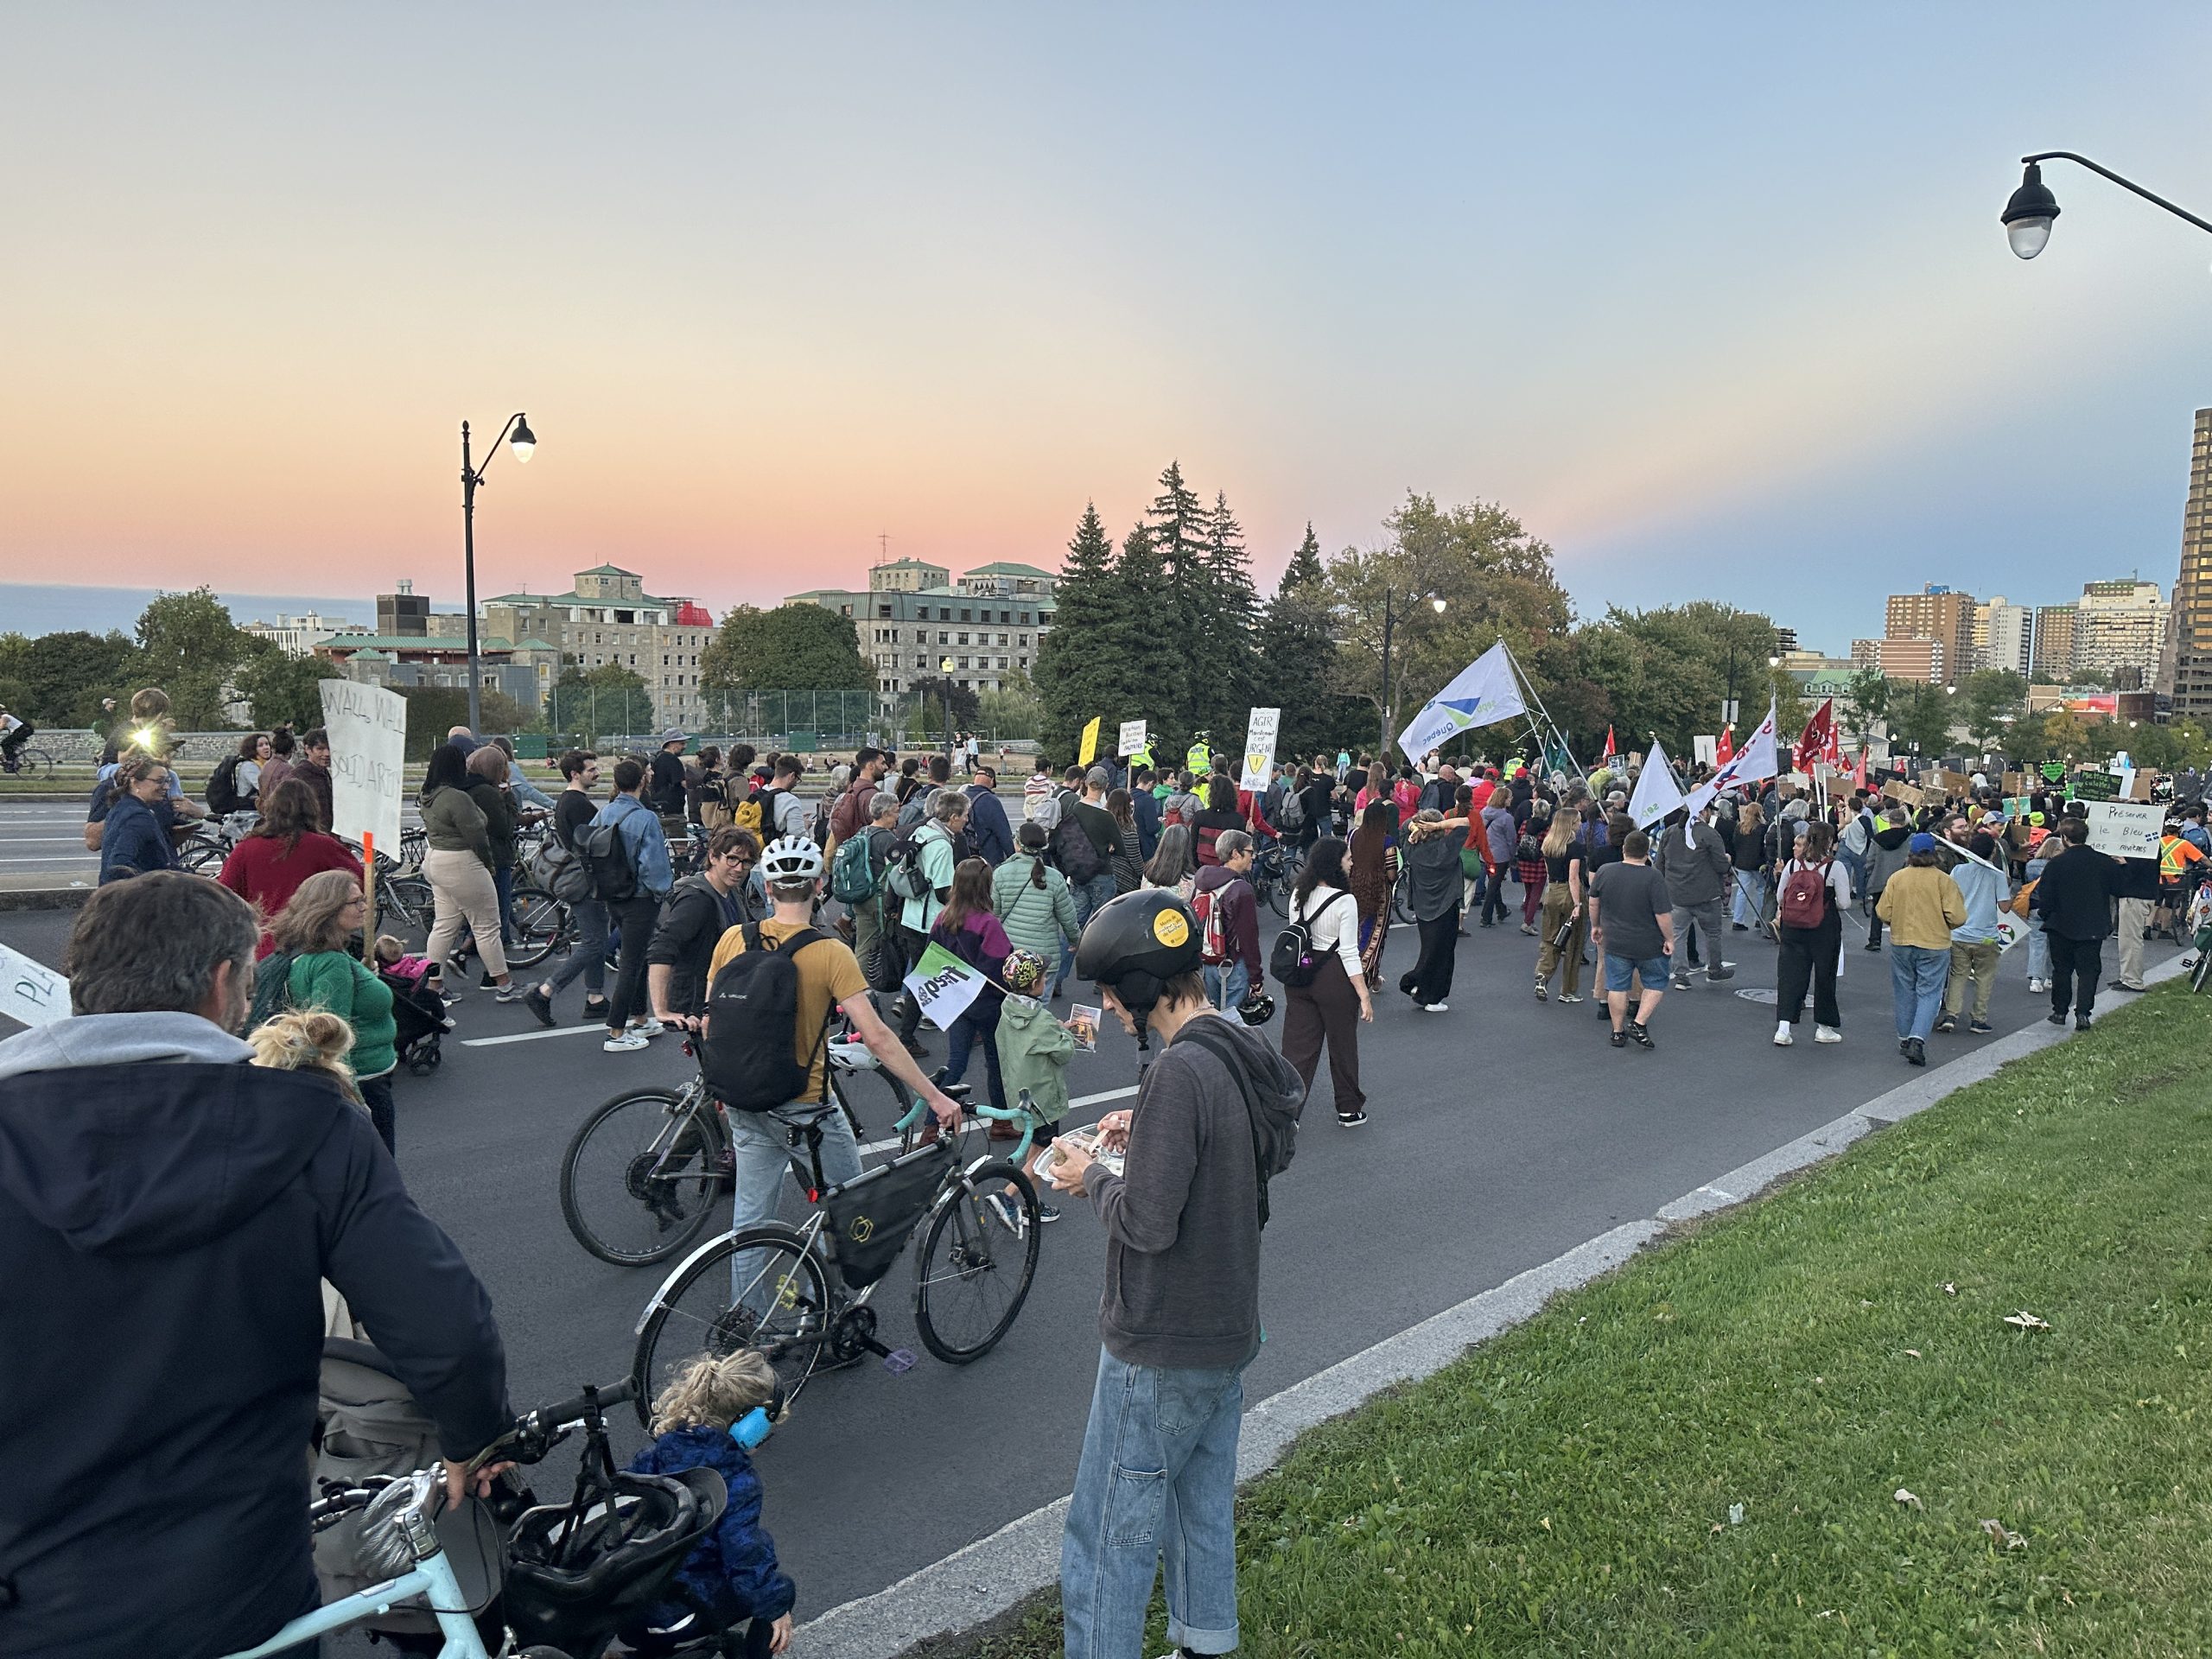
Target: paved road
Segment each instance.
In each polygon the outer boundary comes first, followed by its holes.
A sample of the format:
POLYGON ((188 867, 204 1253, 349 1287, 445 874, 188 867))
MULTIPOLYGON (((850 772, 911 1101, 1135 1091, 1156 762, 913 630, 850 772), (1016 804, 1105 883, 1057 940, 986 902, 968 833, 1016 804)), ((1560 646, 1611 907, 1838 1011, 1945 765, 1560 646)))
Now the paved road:
MULTIPOLYGON (((1834 1118, 1910 1076, 1895 1053, 1885 961, 1853 947, 1842 986, 1847 1043, 1774 1049, 1770 1012, 1734 993, 1773 985, 1774 947, 1732 934, 1741 971, 1732 985, 1670 995, 1655 1020, 1657 1052, 1609 1048, 1589 1006, 1537 1005, 1528 988, 1535 941, 1503 927, 1462 941, 1451 1013, 1428 1015, 1389 991, 1362 1044, 1371 1124, 1348 1133, 1333 1124, 1324 1071, 1295 1166, 1276 1186, 1262 1300, 1269 1341, 1248 1378, 1254 1399, 1274 1392, 1834 1118)), ((1066 1219, 1048 1231, 1031 1301, 1000 1351, 967 1370, 923 1359, 904 1376, 870 1365, 817 1380, 767 1455, 771 1523, 802 1589, 802 1617, 876 1590, 1069 1490, 1091 1386, 1103 1241, 1088 1209, 1069 1203, 1066 1219)), ((526 1405, 626 1371, 634 1323, 656 1274, 599 1264, 574 1244, 562 1224, 555 1189, 558 1154, 590 1105, 641 1078, 681 1079, 688 1062, 665 1041, 639 1057, 603 1055, 591 1035, 537 1035, 526 1014, 472 995, 439 1074, 399 1083, 400 1162, 418 1198, 457 1238, 492 1290, 508 1341, 514 1400, 526 1405)), ((1104 1094, 1135 1083, 1134 1046, 1115 1031, 1076 1065, 1074 1093, 1104 1094)), ((57 961, 67 915, 0 915, 0 940, 57 961)), ((2041 1018, 2047 1005, 2026 993, 2024 961, 2008 958, 1994 1012, 2000 1033, 2041 1018)), ((916 1348, 904 1262, 877 1294, 889 1343, 916 1348)), ((1411 963, 1413 936, 1399 929, 1385 965, 1392 974, 1411 963)), ((1939 1061, 1986 1039, 1936 1038, 1939 1061)))
POLYGON ((0 881, 10 886, 67 887, 74 885, 94 886, 99 876, 99 855, 86 853, 82 838, 85 814, 82 805, 57 802, 0 803, 0 881))

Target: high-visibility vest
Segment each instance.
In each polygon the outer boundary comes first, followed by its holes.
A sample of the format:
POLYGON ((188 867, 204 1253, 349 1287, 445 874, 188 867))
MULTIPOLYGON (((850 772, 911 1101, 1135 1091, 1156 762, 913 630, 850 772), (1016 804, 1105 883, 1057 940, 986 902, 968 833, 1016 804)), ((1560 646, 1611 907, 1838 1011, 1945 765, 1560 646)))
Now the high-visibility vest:
POLYGON ((1196 778, 1203 779, 1211 769, 1211 751, 1209 744, 1204 741, 1196 741, 1188 747, 1185 758, 1185 766, 1196 778))

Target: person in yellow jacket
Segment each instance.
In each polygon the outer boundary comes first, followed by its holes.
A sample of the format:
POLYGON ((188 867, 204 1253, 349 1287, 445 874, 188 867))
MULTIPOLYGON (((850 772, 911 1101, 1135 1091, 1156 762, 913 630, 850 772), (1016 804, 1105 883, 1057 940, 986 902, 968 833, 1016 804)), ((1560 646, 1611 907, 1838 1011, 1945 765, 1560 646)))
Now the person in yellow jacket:
POLYGON ((1202 732, 1196 736, 1186 751, 1185 767, 1196 779, 1203 781, 1211 770, 1211 752, 1209 734, 1202 732))
POLYGON ((1925 1042, 1940 1010, 1951 957, 1952 931, 1966 922, 1967 905, 1960 886, 1939 867, 1938 841, 1924 830, 1909 838, 1906 866, 1890 876, 1877 902, 1877 915, 1891 931, 1890 954, 1895 1016, 1901 1054, 1912 1065, 1925 1065, 1925 1042))

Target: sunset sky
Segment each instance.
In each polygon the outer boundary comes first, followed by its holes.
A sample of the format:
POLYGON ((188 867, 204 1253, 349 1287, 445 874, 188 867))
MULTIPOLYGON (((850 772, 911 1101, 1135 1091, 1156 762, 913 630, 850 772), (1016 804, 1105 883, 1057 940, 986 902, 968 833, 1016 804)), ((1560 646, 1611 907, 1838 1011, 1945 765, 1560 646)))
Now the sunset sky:
POLYGON ((2205 8, 1921 4, 1890 6, 434 6, 14 5, 0 16, 0 200, 7 206, 6 348, 0 389, 0 580, 367 595, 405 575, 447 604, 461 593, 457 428, 527 409, 541 444, 527 472, 502 456, 479 500, 481 589, 541 588, 606 559, 715 608, 862 576, 879 544, 950 565, 1056 559, 1086 498, 1124 529, 1171 457, 1206 495, 1225 489, 1270 583, 1310 518, 1328 550, 1369 541, 1405 490, 1503 502, 1550 543, 1582 611, 1713 595, 1766 610, 1832 651, 1879 626, 1881 594, 1930 580, 2049 603, 2130 569, 2172 582, 2193 409, 2212 402, 2212 238, 2062 163, 2046 171, 2064 210, 2043 258, 2015 261, 1996 219, 2029 149, 2076 149, 2212 217, 2212 128, 2204 120, 2205 8))

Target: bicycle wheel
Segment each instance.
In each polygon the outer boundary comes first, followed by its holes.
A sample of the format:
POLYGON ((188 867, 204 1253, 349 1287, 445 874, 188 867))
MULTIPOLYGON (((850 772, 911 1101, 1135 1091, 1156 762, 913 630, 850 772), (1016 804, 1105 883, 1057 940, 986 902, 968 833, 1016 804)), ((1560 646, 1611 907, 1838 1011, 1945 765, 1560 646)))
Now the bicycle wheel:
POLYGON ((427 934, 435 918, 435 899, 427 880, 418 875, 399 875, 378 883, 378 898, 380 909, 388 916, 398 918, 408 929, 427 934))
POLYGON ((702 1353, 720 1357, 748 1347, 766 1357, 782 1381, 786 1402, 795 1400, 815 1367, 833 1315, 830 1288, 819 1262, 807 1250, 798 1232, 778 1224, 766 1224, 716 1240, 664 1287, 640 1328, 632 1363, 639 1420, 649 1422, 651 1403, 685 1365, 702 1353))
POLYGON ((531 883, 516 887, 512 895, 511 941, 505 954, 510 966, 528 968, 548 958, 572 927, 567 907, 543 889, 531 883))
POLYGON ((559 1194, 565 1221, 580 1244, 597 1258, 618 1265, 645 1265, 666 1260, 690 1243, 702 1232, 730 1179, 721 1165, 728 1147, 721 1123, 709 1102, 652 1089, 616 1096, 597 1108, 579 1127, 563 1156, 559 1194))
POLYGON ((1410 925, 1415 919, 1412 907, 1410 891, 1411 884, 1409 872, 1401 875, 1393 891, 1391 905, 1393 916, 1396 922, 1410 925))
POLYGON ((55 770, 55 764, 50 753, 41 748, 25 747, 18 754, 19 775, 28 778, 50 777, 55 770))
POLYGON ((1037 1196, 1027 1176, 1012 1162, 994 1159, 957 1176, 933 1208, 918 1249, 913 1303, 922 1343, 941 1361, 958 1364, 975 1361, 997 1344, 1018 1316, 1033 1277, 1041 1231, 1037 1196), (994 1199, 1006 1204, 1014 1223, 1010 1227, 994 1199))
POLYGON ((1264 893, 1265 901, 1278 917, 1287 918, 1289 914, 1294 879, 1293 872, 1288 868, 1287 861, 1278 862, 1267 884, 1264 893))
POLYGON ((2198 961, 2193 972, 2191 982, 2193 993, 2202 993, 2209 983, 2212 983, 2212 948, 2201 944, 2198 947, 2198 961))
POLYGON ((219 841, 211 837, 196 836, 188 840, 177 851, 177 866, 181 870, 213 878, 219 874, 227 856, 228 849, 219 841))

